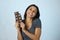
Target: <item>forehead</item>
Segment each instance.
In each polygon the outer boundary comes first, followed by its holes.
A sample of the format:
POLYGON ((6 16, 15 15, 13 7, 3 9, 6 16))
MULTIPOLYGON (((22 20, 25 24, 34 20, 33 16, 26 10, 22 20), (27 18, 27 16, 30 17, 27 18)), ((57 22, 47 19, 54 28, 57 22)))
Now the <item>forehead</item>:
POLYGON ((28 8, 36 9, 34 10, 38 9, 34 6, 32 6, 28 8))

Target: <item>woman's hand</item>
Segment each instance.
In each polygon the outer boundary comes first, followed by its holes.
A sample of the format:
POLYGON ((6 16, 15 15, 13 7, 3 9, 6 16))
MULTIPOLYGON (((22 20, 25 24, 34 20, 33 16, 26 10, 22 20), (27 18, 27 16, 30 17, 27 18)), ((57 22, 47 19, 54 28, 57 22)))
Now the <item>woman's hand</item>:
POLYGON ((15 22, 15 26, 17 30, 18 34, 18 40, 23 40, 22 35, 20 31, 19 24, 18 22, 15 22))
POLYGON ((22 21, 20 24, 20 27, 23 29, 21 30, 25 29, 25 25, 22 21))
POLYGON ((15 22, 15 26, 18 32, 20 30, 19 27, 18 22, 15 22))

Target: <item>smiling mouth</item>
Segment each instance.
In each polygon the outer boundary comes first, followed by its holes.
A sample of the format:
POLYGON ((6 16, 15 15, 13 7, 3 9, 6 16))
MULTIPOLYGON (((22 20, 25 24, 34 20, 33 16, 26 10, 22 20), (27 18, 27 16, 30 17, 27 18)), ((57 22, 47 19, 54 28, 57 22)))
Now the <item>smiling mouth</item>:
POLYGON ((34 15, 30 13, 29 13, 30 16, 34 15))

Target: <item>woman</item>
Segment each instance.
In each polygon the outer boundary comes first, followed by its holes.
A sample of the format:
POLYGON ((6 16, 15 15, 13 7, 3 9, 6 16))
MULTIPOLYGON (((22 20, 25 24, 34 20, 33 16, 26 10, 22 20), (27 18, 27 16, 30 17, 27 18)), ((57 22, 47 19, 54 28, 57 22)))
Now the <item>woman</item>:
POLYGON ((18 22, 16 22, 16 26, 18 33, 18 40, 39 40, 39 39, 41 35, 41 22, 39 18, 40 15, 38 7, 36 5, 32 4, 33 5, 28 6, 25 12, 24 19, 20 24, 20 25, 22 29, 22 35, 18 26, 18 22))

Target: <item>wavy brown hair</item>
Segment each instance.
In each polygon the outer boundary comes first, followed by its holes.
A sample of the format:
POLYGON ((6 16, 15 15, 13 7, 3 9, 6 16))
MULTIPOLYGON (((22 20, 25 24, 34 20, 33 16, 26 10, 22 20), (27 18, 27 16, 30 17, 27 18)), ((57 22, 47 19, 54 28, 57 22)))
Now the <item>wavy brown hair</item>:
POLYGON ((34 18, 33 19, 33 20, 40 17, 40 14, 38 6, 34 5, 36 4, 32 4, 28 6, 25 12, 24 17, 24 21, 26 18, 26 13, 28 9, 32 6, 36 7, 37 11, 37 12, 34 18))

